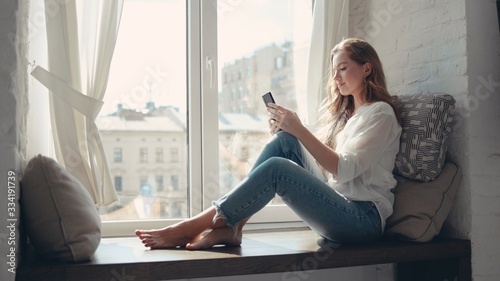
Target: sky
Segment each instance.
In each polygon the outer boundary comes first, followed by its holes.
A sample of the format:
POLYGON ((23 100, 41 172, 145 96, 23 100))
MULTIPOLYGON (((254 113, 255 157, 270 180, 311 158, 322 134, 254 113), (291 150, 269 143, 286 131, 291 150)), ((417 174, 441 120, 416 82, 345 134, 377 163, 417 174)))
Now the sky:
MULTIPOLYGON (((126 108, 143 108, 150 98, 160 105, 173 105, 185 112, 186 90, 186 37, 185 0, 125 0, 120 26, 119 35, 113 58, 105 101, 101 114, 109 114, 116 110, 117 103, 121 103, 126 108)), ((286 40, 293 40, 294 23, 292 19, 297 10, 297 2, 307 3, 311 0, 218 0, 218 48, 219 66, 250 54, 255 50, 275 42, 280 43, 286 40)))

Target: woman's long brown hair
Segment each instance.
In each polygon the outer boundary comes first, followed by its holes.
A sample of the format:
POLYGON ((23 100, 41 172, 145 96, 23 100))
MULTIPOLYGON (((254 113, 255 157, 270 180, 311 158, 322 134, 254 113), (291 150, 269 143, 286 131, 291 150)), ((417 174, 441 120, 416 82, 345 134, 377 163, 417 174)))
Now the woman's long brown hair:
POLYGON ((344 127, 349 119, 355 112, 353 96, 342 96, 334 79, 335 68, 332 64, 334 55, 341 51, 345 52, 351 60, 361 65, 367 63, 371 64, 372 68, 371 72, 365 79, 365 86, 364 97, 366 102, 370 103, 380 101, 386 102, 392 107, 399 122, 401 125, 401 119, 397 107, 394 102, 395 98, 390 95, 386 86, 386 80, 382 65, 378 55, 373 47, 368 43, 360 39, 351 38, 343 40, 332 49, 330 59, 330 72, 326 88, 326 96, 321 105, 319 112, 319 139, 328 146, 334 149, 336 136, 344 127))

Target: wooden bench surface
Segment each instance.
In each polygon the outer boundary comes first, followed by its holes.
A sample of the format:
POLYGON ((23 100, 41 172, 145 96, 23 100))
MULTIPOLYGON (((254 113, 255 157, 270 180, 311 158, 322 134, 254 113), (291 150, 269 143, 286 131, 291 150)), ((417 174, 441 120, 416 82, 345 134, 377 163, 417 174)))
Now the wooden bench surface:
POLYGON ((320 237, 308 229, 286 231, 256 232, 245 233, 241 247, 217 247, 209 250, 197 251, 190 251, 183 249, 151 250, 145 248, 136 237, 118 238, 103 238, 92 260, 84 263, 66 264, 37 260, 31 251, 27 254, 18 267, 16 280, 132 280, 165 280, 280 272, 333 268, 390 263, 398 263, 455 258, 463 258, 470 263, 471 249, 469 240, 439 239, 426 243, 409 243, 393 241, 384 241, 362 245, 343 245, 335 249, 328 247, 321 248, 317 242, 320 237))

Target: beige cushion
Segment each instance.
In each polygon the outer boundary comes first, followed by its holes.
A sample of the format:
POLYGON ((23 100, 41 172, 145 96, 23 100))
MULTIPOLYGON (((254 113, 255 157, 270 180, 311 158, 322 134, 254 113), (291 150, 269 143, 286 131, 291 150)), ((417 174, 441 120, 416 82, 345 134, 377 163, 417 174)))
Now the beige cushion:
POLYGON ((389 237, 418 242, 424 242, 429 241, 440 232, 441 228, 451 209, 458 186, 461 179, 461 173, 455 164, 449 162, 445 162, 442 171, 435 180, 428 182, 424 182, 406 179, 398 179, 398 183, 394 191, 395 195, 394 210, 393 215, 387 219, 385 235, 389 237))
POLYGON ((79 181, 54 160, 44 156, 39 155, 30 160, 21 178, 21 215, 30 242, 39 256, 51 260, 76 262, 90 259, 99 245, 101 237, 101 221, 96 208, 88 192, 79 181))
POLYGON ((450 95, 446 94, 434 93, 435 94, 413 95, 408 95, 398 96, 397 103, 402 119, 402 133, 400 143, 400 149, 395 160, 395 172, 404 177, 411 179, 423 181, 430 181, 435 179, 440 173, 445 160, 449 140, 454 124, 454 119, 455 99, 450 95))

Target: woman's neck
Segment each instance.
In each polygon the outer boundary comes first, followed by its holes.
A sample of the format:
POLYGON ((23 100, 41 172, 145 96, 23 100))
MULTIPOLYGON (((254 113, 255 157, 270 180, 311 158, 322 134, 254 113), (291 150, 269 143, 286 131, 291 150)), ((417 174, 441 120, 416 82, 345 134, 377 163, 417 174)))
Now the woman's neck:
POLYGON ((355 111, 360 107, 368 103, 364 98, 359 95, 360 96, 353 96, 354 100, 354 111, 355 111))

